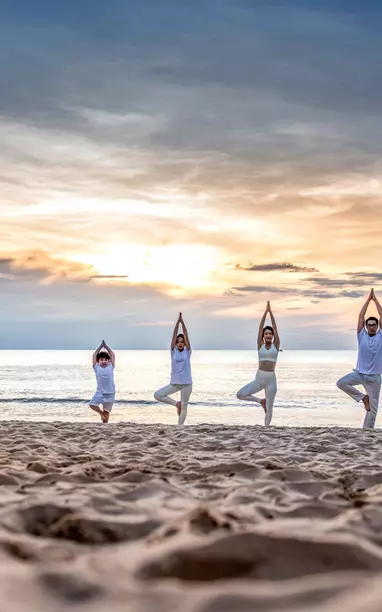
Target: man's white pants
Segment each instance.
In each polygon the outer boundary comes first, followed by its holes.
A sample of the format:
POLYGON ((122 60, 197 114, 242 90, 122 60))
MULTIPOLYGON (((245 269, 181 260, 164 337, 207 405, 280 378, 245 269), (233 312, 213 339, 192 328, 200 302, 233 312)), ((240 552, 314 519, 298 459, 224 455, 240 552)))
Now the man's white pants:
POLYGON ((378 409, 379 397, 381 386, 381 374, 363 374, 354 369, 353 372, 346 375, 337 381, 337 386, 355 400, 355 401, 360 402, 363 398, 365 394, 355 388, 355 385, 363 385, 365 389, 366 393, 369 397, 370 411, 366 411, 363 426, 363 428, 374 428, 378 409))

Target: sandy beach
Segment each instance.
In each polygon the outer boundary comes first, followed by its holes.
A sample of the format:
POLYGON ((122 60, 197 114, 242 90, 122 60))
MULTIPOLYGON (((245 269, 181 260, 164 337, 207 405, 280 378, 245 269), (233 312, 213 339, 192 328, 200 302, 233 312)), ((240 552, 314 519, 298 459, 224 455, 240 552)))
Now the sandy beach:
POLYGON ((0 598, 2 611, 120 610, 136 612, 241 612, 277 610, 349 611, 378 612, 382 593, 382 432, 332 428, 301 429, 206 425, 184 427, 128 424, 88 424, 5 422, 1 422, 0 459, 0 598))

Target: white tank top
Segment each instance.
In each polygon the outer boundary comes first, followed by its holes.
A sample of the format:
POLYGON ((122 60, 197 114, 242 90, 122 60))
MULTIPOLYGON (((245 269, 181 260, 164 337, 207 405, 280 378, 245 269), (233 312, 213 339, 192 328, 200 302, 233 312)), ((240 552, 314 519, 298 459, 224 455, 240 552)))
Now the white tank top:
POLYGON ((259 362, 262 361, 268 361, 276 363, 277 361, 278 355, 278 351, 273 342, 271 346, 268 350, 265 345, 265 344, 262 345, 258 351, 258 356, 259 362))

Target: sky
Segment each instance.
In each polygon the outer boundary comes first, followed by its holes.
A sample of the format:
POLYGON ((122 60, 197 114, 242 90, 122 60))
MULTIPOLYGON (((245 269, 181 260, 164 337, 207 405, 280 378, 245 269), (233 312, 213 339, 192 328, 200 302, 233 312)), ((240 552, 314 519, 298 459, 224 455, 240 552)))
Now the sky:
POLYGON ((271 301, 284 349, 354 349, 357 315, 371 286, 382 298, 382 82, 380 70, 382 55, 382 5, 374 1, 172 0, 67 0, 62 4, 45 0, 0 1, 0 120, 0 281, 1 295, 0 346, 4 348, 93 348, 104 338, 115 348, 167 348, 179 310, 183 312, 193 346, 203 349, 253 349, 258 325, 267 300, 271 301))

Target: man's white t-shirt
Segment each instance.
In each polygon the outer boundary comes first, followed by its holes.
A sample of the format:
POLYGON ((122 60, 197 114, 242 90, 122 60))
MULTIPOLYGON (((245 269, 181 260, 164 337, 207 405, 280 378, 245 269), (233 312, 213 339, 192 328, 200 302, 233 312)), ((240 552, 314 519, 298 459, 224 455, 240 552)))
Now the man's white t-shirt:
POLYGON ((105 368, 101 367, 97 362, 94 367, 97 383, 97 391, 106 394, 111 394, 115 393, 114 374, 114 367, 112 364, 108 364, 105 368))
POLYGON ((190 363, 190 359, 192 352, 191 348, 189 351, 186 347, 180 352, 176 346, 173 351, 171 349, 171 377, 170 384, 176 384, 187 385, 192 384, 191 367, 190 363))
POLYGON ((358 356, 356 368, 357 371, 363 374, 382 374, 382 333, 380 329, 374 336, 369 336, 364 327, 358 334, 358 356))

